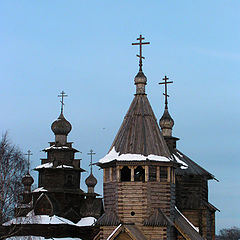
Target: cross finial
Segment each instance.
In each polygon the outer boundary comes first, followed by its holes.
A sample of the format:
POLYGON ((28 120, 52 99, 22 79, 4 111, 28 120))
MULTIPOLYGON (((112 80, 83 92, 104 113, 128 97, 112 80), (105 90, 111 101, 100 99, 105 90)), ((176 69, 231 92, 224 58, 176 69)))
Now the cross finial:
POLYGON ((26 154, 23 154, 28 156, 27 164, 28 168, 28 172, 29 174, 30 164, 30 156, 34 154, 31 153, 31 150, 28 150, 26 154))
POLYGON ((64 97, 67 97, 68 95, 67 96, 63 90, 60 94, 60 95, 57 96, 62 98, 61 99, 60 101, 61 103, 61 114, 63 114, 63 109, 64 101, 64 97))
POLYGON ((139 56, 138 54, 135 56, 139 57, 139 71, 142 71, 142 59, 146 59, 142 56, 142 45, 149 44, 151 43, 149 42, 144 42, 142 41, 146 38, 141 37, 143 36, 141 34, 139 38, 136 39, 140 41, 137 43, 132 43, 132 45, 139 45, 139 56))
POLYGON ((158 84, 164 84, 165 86, 165 93, 162 94, 165 96, 165 109, 168 109, 168 100, 166 99, 170 96, 167 94, 167 84, 173 83, 173 81, 168 81, 169 79, 165 74, 165 76, 162 80, 165 82, 161 82, 158 84))
POLYGON ((92 173, 92 164, 93 166, 92 161, 92 156, 96 154, 97 153, 93 153, 95 152, 91 149, 89 153, 86 153, 91 156, 90 159, 90 163, 91 175, 92 173))

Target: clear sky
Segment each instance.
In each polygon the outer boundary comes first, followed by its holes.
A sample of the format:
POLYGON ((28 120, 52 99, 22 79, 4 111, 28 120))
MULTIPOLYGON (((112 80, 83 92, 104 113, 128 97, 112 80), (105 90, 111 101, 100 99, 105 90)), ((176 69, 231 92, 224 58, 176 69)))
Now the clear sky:
MULTIPOLYGON (((239 145, 240 99, 239 91, 240 83, 240 2, 231 0, 206 0, 198 1, 174 0, 170 1, 156 0, 107 1, 53 0, 46 1, 2 0, 0 4, 0 76, 1 80, 0 97, 1 116, 0 121, 1 131, 9 130, 9 138, 25 152, 29 149, 33 152, 32 161, 32 168, 37 166, 45 155, 41 150, 48 146, 48 142, 54 139, 50 126, 60 113, 60 104, 57 96, 63 89, 68 95, 65 101, 65 116, 71 122, 73 129, 68 138, 83 153, 76 156, 82 158, 82 167, 88 171, 89 157, 86 153, 92 148, 97 153, 94 157, 95 162, 107 153, 126 112, 132 100, 135 89, 133 81, 138 69, 136 54, 138 48, 131 45, 141 33, 151 44, 145 47, 143 52, 145 57, 143 69, 148 79, 147 93, 157 118, 160 118, 164 108, 163 87, 157 84, 166 73, 174 83, 169 88, 169 110, 175 121, 173 134, 181 139, 178 143, 178 148, 217 177, 220 182, 211 181, 209 191, 210 202, 222 211, 216 214, 217 229, 234 225, 240 227, 239 203, 240 193, 239 161, 240 151, 239 145)), ((97 191, 102 192, 101 173, 96 166, 94 172, 99 181, 97 191)), ((82 180, 81 187, 85 190, 84 181, 89 173, 84 173, 82 180)))

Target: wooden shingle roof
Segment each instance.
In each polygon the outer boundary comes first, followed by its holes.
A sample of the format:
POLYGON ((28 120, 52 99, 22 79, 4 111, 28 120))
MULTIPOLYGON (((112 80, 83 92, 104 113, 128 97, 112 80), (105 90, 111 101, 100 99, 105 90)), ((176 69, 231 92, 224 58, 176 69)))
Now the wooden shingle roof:
POLYGON ((170 153, 160 130, 155 116, 146 94, 136 94, 125 117, 121 126, 114 140, 109 152, 115 147, 116 151, 122 154, 140 154, 146 156, 152 154, 166 157, 170 157, 170 153))
POLYGON ((196 230, 194 226, 179 212, 180 211, 176 209, 174 210, 175 216, 175 226, 178 231, 183 235, 186 240, 205 240, 196 230))
POLYGON ((196 175, 205 176, 209 179, 215 179, 214 175, 210 173, 199 165, 184 154, 177 149, 174 149, 172 153, 188 165, 188 168, 184 169, 179 168, 177 169, 176 170, 176 175, 196 175))

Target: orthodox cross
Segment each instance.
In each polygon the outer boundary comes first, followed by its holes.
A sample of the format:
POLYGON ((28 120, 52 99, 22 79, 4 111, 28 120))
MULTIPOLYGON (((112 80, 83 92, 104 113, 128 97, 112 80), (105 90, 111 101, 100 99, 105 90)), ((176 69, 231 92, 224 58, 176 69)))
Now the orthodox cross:
POLYGON ((141 37, 143 36, 141 34, 139 38, 136 39, 140 41, 136 43, 132 43, 132 45, 139 45, 139 56, 138 54, 135 56, 139 57, 139 71, 142 71, 142 59, 144 59, 146 58, 142 56, 142 45, 149 44, 151 43, 149 42, 144 42, 142 41, 146 38, 141 37))
POLYGON ((62 98, 61 99, 60 101, 61 103, 61 113, 63 113, 64 97, 67 97, 68 95, 67 96, 63 90, 60 94, 60 95, 57 96, 62 98))
POLYGON ((97 153, 94 153, 92 149, 91 149, 89 153, 86 154, 91 155, 90 161, 90 165, 91 169, 90 167, 91 171, 91 175, 92 173, 92 164, 93 166, 92 161, 92 156, 96 154, 97 153))
POLYGON ((27 154, 23 154, 28 156, 27 167, 28 165, 28 172, 29 174, 30 162, 30 156, 33 155, 29 149, 27 152, 27 154))
POLYGON ((165 82, 161 82, 158 84, 164 84, 165 86, 165 93, 162 94, 165 96, 165 109, 168 109, 168 100, 166 99, 170 96, 167 94, 167 84, 173 83, 173 81, 169 81, 168 82, 169 78, 168 79, 166 75, 162 80, 165 82))

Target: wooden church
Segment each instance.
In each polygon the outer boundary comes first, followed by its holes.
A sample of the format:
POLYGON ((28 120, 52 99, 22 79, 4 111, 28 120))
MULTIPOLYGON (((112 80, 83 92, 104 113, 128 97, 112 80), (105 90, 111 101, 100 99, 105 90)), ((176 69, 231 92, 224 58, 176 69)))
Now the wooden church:
POLYGON ((171 135, 174 122, 168 110, 167 84, 172 83, 166 76, 161 84, 165 85, 165 107, 163 115, 158 123, 146 94, 147 79, 142 70, 142 46, 149 42, 143 42, 144 38, 140 35, 137 42, 132 45, 139 45, 140 51, 139 56, 139 71, 134 80, 136 87, 136 93, 120 128, 107 155, 98 161, 97 165, 103 169, 103 200, 93 191, 97 182, 92 172, 86 180, 88 192, 83 192, 80 188, 81 174, 84 170, 80 167, 80 161, 73 157, 77 150, 72 147, 72 143, 67 141, 67 136, 71 129, 71 124, 65 119, 62 108, 59 118, 52 124, 52 130, 55 135, 55 141, 50 143, 50 147, 43 150, 47 153, 47 159, 42 159, 41 165, 35 169, 39 172, 38 190, 30 191, 33 180, 28 172, 23 181, 25 188, 22 201, 16 209, 21 216, 5 224, 2 228, 4 232, 22 225, 14 235, 21 236, 39 236, 47 238, 71 238, 99 240, 177 240, 183 239, 190 240, 215 240, 215 213, 218 209, 208 202, 208 181, 215 177, 177 149, 176 142, 180 139, 171 135), (55 217, 54 223, 27 223, 23 221, 30 214, 32 218, 40 216, 55 217), (19 224, 16 220, 20 218, 24 219, 19 224))

